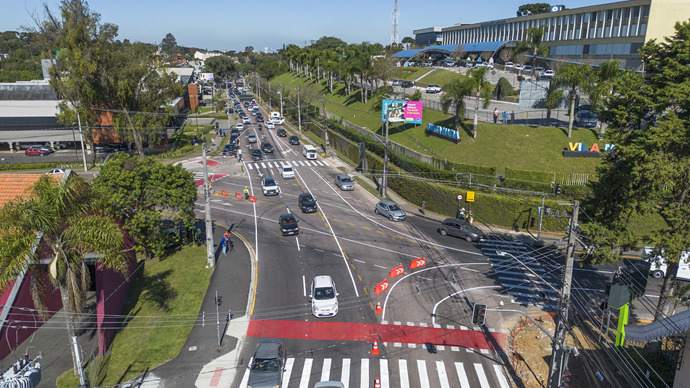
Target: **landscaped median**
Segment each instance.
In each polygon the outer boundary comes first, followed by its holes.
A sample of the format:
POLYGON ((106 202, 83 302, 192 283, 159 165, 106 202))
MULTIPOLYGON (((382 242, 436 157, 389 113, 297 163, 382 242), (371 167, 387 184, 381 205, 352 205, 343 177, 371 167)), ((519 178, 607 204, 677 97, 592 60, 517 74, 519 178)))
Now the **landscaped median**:
MULTIPOLYGON (((196 320, 209 283, 211 270, 206 268, 206 247, 187 245, 162 259, 154 259, 142 264, 130 289, 121 317, 109 319, 118 319, 123 321, 121 329, 115 336, 105 356, 94 359, 85 367, 91 386, 102 385, 109 386, 125 382, 177 356, 189 335, 196 320)), ((73 388, 79 385, 79 380, 71 370, 64 373, 57 381, 57 387, 73 388)))

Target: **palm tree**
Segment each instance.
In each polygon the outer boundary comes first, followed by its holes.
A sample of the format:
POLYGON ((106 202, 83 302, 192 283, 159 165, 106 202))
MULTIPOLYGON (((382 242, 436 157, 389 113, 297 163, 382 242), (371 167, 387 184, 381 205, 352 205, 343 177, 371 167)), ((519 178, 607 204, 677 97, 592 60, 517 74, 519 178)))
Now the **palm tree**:
POLYGON ((543 38, 545 31, 545 26, 538 27, 532 27, 527 30, 527 39, 518 43, 514 51, 514 54, 519 54, 531 50, 533 55, 532 62, 532 69, 530 73, 531 75, 533 73, 537 63, 537 57, 540 56, 545 59, 549 54, 549 50, 548 46, 543 45, 543 38))
POLYGON ((487 67, 481 67, 479 68, 473 68, 468 71, 468 78, 464 81, 469 83, 471 91, 475 96, 475 105, 473 123, 473 137, 477 138, 478 118, 478 113, 480 101, 481 99, 483 110, 489 106, 491 99, 491 95, 493 88, 489 81, 485 80, 486 73, 490 69, 487 67))
MULTIPOLYGON (((0 210, 0 289, 5 289, 9 283, 28 269, 32 270, 32 298, 38 310, 45 310, 45 305, 42 301, 46 290, 40 283, 44 277, 38 275, 45 272, 45 266, 39 262, 41 250, 36 244, 38 237, 50 249, 52 257, 50 267, 51 279, 60 289, 63 306, 67 314, 65 319, 69 338, 76 336, 73 312, 82 313, 85 306, 85 297, 90 285, 90 278, 85 254, 97 254, 96 262, 106 268, 125 273, 127 266, 126 257, 124 253, 124 234, 116 221, 102 211, 98 198, 83 179, 77 176, 71 176, 58 184, 52 176, 47 175, 40 178, 32 187, 30 196, 20 197, 6 203, 0 210)), ((78 366, 74 348, 70 347, 76 374, 78 366)))
MULTIPOLYGON (((617 60, 610 60, 598 66, 595 73, 593 74, 594 80, 586 83, 584 91, 587 95, 590 104, 593 110, 604 104, 606 99, 613 94, 614 83, 619 79, 622 74, 619 61, 617 60)), ((603 135, 606 127, 602 121, 600 128, 600 134, 603 135)))
POLYGON ((441 98, 441 104, 443 112, 447 114, 451 107, 455 107, 453 113, 455 117, 455 129, 459 131, 460 127, 460 121, 464 118, 465 108, 464 99, 472 94, 472 87, 470 83, 467 79, 454 78, 441 88, 444 92, 441 98))
POLYGON ((555 88, 564 89, 568 96, 569 106, 568 138, 571 138, 574 119, 574 112, 578 91, 582 89, 586 89, 591 79, 588 75, 589 68, 584 65, 567 64, 560 69, 553 78, 552 82, 555 88))
POLYGON ((330 94, 333 94, 333 76, 337 69, 338 69, 339 65, 340 54, 336 51, 332 50, 328 50, 323 53, 324 63, 324 68, 328 73, 328 82, 330 94))

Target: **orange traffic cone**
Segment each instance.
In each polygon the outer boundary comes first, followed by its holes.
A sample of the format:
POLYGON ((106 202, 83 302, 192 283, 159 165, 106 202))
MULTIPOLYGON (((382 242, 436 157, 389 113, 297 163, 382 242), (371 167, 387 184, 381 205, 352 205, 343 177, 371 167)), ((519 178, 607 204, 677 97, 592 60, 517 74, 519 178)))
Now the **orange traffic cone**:
POLYGON ((378 301, 377 304, 375 311, 375 313, 380 314, 382 313, 382 310, 380 301, 378 301))
POLYGON ((379 355, 379 350, 376 340, 373 345, 372 351, 372 355, 379 355))
POLYGON ((380 379, 377 377, 375 380, 375 384, 374 388, 381 388, 380 379))
POLYGON ((228 195, 226 191, 227 190, 222 190, 221 194, 223 197, 227 197, 228 195))

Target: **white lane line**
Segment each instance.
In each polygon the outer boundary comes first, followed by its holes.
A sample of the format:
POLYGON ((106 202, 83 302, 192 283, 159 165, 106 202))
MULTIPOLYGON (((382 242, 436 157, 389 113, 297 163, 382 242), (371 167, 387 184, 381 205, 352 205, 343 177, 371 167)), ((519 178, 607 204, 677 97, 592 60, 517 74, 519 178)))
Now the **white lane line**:
POLYGON ((248 366, 246 369, 240 384, 240 388, 246 388, 247 386, 248 381, 250 372, 250 369, 249 369, 252 363, 253 357, 249 359, 248 366))
POLYGON ((252 170, 253 168, 253 164, 246 164, 247 168, 247 169, 252 170))
POLYGON ((388 360, 386 359, 381 359, 380 362, 380 378, 381 388, 388 388, 390 387, 389 380, 389 375, 388 360))
POLYGON ((354 261, 362 263, 366 263, 367 262, 357 259, 353 259, 353 261, 354 261))
POLYGON ((402 388, 408 388, 410 387, 409 382, 409 378, 407 368, 407 361, 404 359, 399 359, 398 361, 399 367, 400 381, 400 385, 398 385, 402 388))
POLYGON ((313 250, 316 251, 320 252, 324 252, 324 250, 314 248, 313 250))
POLYGON ((262 168, 266 168, 266 165, 262 162, 260 163, 262 168))
POLYGON ((308 388, 311 371, 312 367, 313 359, 309 358, 306 358, 305 361, 300 381, 299 388, 308 388))
POLYGON ((420 387, 425 388, 430 388, 429 380, 425 361, 423 360, 417 360, 417 364, 419 375, 420 383, 420 387))
POLYGON ((303 284, 303 294, 305 298, 306 296, 306 282, 305 275, 302 276, 303 284))
POLYGON ((299 161, 299 163, 301 166, 305 166, 305 164, 301 161, 299 161))
POLYGON ((374 264, 373 266, 375 267, 384 269, 388 269, 388 267, 378 265, 374 264))
POLYGON ((340 380, 343 384, 345 388, 349 388, 350 365, 351 360, 348 358, 344 358, 342 361, 341 376, 341 380, 340 380))
POLYGON ((459 380, 461 388, 471 388, 462 362, 455 362, 455 366, 456 370, 459 380))
POLYGON ((369 388, 369 359, 361 359, 360 374, 360 387, 363 388, 369 388))
POLYGON ((448 377, 446 372, 445 365, 443 361, 436 361, 436 366, 440 382, 440 384, 441 388, 450 388, 448 377))
POLYGON ((295 238, 295 239, 297 246, 298 251, 301 251, 300 248, 298 237, 295 238))
POLYGON ((285 370, 283 377, 283 381, 281 387, 283 388, 287 388, 290 380, 291 374, 295 359, 293 358, 288 358, 286 363, 285 370))
POLYGON ((487 378, 484 371, 483 367, 481 363, 474 363, 474 367, 476 372, 477 372, 477 376, 479 380, 481 388, 490 388, 490 386, 487 378))
POLYGON ((495 372, 501 388, 509 388, 509 385, 504 374, 502 369, 500 365, 494 363, 493 367, 495 372))
POLYGON ((328 381, 330 376, 330 371, 332 359, 330 358, 325 358, 323 361, 322 371, 320 381, 328 381))

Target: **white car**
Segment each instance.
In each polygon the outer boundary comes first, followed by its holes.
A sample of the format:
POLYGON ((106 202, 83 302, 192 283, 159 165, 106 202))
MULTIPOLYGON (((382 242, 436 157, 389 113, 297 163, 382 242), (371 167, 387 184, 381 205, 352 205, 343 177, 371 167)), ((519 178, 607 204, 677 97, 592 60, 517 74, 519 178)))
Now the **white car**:
POLYGON ((522 64, 515 64, 514 67, 517 70, 521 70, 522 68, 522 64))
POLYGON ((326 275, 316 276, 311 284, 311 292, 310 296, 312 304, 312 312, 315 317, 322 318, 334 317, 338 312, 338 302, 337 298, 338 294, 334 283, 331 277, 326 275))
POLYGON ((63 174, 66 172, 65 169, 59 168, 55 168, 45 173, 46 175, 59 174, 63 174))
POLYGON ((265 196, 272 195, 279 195, 280 193, 280 189, 275 181, 272 177, 267 177, 262 180, 262 189, 263 193, 265 196))
POLYGON ((284 121, 284 119, 280 117, 273 117, 272 116, 271 121, 274 125, 282 125, 284 121))
POLYGON ((280 169, 280 173, 283 179, 288 179, 295 178, 295 174, 293 168, 289 166, 281 166, 280 169))
POLYGON ((555 74, 554 70, 548 69, 544 71, 543 76, 551 77, 555 75, 555 74))
POLYGON ((265 124, 266 128, 269 129, 275 129, 275 126, 272 121, 266 121, 265 124))
POLYGON ((438 85, 430 84, 432 85, 428 85, 426 89, 426 93, 440 93, 441 91, 441 87, 438 85))
POLYGON ((250 124, 251 122, 248 117, 244 117, 246 118, 243 118, 243 124, 250 124))
POLYGON ((505 65, 506 68, 510 68, 514 67, 514 63, 512 62, 507 62, 505 65))
POLYGON ((238 123, 236 126, 236 130, 237 128, 240 132, 241 131, 244 129, 244 125, 242 123, 238 123))

